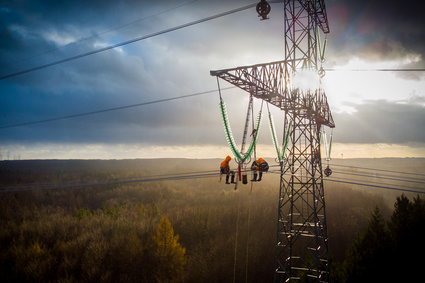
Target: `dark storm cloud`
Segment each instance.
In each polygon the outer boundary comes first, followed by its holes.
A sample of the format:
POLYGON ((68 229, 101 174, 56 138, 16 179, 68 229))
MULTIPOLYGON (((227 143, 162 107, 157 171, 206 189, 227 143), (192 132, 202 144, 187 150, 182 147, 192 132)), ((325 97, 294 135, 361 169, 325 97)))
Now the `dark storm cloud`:
POLYGON ((345 57, 349 54, 371 60, 393 60, 411 54, 417 54, 421 56, 421 61, 410 64, 402 67, 424 67, 425 53, 425 18, 423 15, 423 5, 422 1, 410 0, 403 1, 393 0, 386 1, 378 0, 331 0, 327 1, 328 13, 331 29, 331 43, 328 58, 335 61, 342 60, 338 56, 345 57))
POLYGON ((345 113, 340 113, 334 114, 334 119, 337 126, 335 137, 335 142, 350 143, 393 143, 397 144, 404 143, 425 143, 425 133, 423 130, 425 123, 425 107, 423 103, 424 98, 417 97, 408 101, 398 102, 391 102, 383 100, 379 101, 367 101, 361 104, 350 105, 357 111, 351 114, 345 113))

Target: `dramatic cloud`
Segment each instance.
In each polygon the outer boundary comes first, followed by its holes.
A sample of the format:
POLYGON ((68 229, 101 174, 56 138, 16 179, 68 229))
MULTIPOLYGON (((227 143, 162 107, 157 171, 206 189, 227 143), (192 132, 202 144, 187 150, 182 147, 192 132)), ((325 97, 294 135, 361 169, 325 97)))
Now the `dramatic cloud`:
POLYGON ((425 133, 423 130, 425 123, 425 105, 422 98, 414 101, 391 102, 383 100, 377 101, 366 101, 361 104, 350 105, 356 110, 352 114, 342 113, 335 114, 334 117, 337 127, 335 137, 335 142, 352 143, 387 143, 392 144, 415 143, 425 143, 425 133))
MULTIPOLYGON (((260 21, 252 9, 70 62, 0 81, 0 125, 39 120, 200 92, 216 88, 216 81, 209 74, 210 70, 233 67, 283 59, 282 4, 273 4, 269 21, 260 21)), ((0 76, 90 51, 253 3, 249 0, 231 1, 209 1, 205 0, 183 1, 49 1, 26 0, 2 2, 0 8, 0 76)), ((130 144, 174 146, 225 145, 218 107, 217 93, 170 102, 36 125, 0 130, 0 145, 33 144, 130 144)), ((328 67, 342 65, 354 57, 377 63, 388 62, 401 67, 424 67, 425 49, 424 18, 413 0, 402 1, 326 0, 331 28, 327 57, 328 67)), ((391 92, 382 90, 383 82, 376 83, 358 78, 354 82, 335 74, 328 84, 329 102, 335 104, 338 142, 387 143, 425 142, 423 135, 423 94, 419 83, 424 77, 419 73, 410 73, 398 77, 407 84, 415 80, 414 88, 401 87, 391 92), (349 114, 343 112, 346 108, 355 109, 349 114)), ((236 134, 243 125, 247 102, 247 94, 234 90, 223 92, 236 134)))
POLYGON ((347 56, 353 53, 357 56, 376 61, 383 60, 392 60, 409 56, 419 56, 420 60, 413 62, 409 62, 404 66, 399 67, 425 67, 425 61, 425 19, 423 16, 422 5, 414 0, 399 1, 395 0, 386 1, 374 0, 331 0, 326 2, 328 6, 328 11, 331 28, 331 42, 328 57, 331 60, 337 60, 347 56))

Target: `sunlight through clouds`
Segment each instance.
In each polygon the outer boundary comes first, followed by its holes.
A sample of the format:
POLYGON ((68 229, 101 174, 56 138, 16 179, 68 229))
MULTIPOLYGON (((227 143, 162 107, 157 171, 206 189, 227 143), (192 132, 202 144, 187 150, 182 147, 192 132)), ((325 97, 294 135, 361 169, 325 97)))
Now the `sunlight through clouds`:
POLYGON ((425 80, 413 80, 402 77, 397 72, 381 71, 373 71, 373 69, 394 68, 398 68, 407 62, 411 62, 411 59, 407 58, 397 61, 368 62, 359 58, 353 58, 347 62, 347 64, 333 67, 336 71, 328 71, 324 79, 324 83, 327 93, 329 101, 335 112, 346 112, 351 113, 356 110, 352 106, 353 103, 358 104, 366 100, 378 100, 383 99, 393 101, 402 100, 406 100, 413 95, 420 96, 425 96, 425 80), (363 69, 371 71, 351 71, 357 69, 363 69))

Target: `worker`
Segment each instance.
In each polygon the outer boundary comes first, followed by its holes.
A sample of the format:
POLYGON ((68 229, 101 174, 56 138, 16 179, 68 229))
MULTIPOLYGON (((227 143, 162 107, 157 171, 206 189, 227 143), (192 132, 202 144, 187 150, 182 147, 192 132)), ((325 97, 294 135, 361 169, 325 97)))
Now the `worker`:
POLYGON ((229 161, 230 163, 231 158, 230 156, 226 156, 225 160, 221 162, 220 167, 220 173, 222 174, 226 174, 226 184, 230 184, 229 181, 229 177, 231 174, 231 183, 235 184, 235 174, 233 170, 230 170, 229 161))
POLYGON ((267 172, 269 168, 269 166, 267 162, 262 158, 260 157, 252 163, 251 169, 253 172, 253 178, 251 181, 255 182, 258 181, 258 182, 262 180, 262 176, 263 172, 267 172), (257 178, 257 170, 259 173, 259 177, 257 181, 257 178))

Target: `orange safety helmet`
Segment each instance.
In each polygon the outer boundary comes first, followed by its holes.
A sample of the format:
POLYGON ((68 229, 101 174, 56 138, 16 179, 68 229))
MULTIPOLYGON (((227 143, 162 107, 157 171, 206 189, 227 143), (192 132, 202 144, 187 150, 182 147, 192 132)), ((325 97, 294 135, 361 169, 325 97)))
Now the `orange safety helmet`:
POLYGON ((221 162, 221 165, 219 166, 224 167, 229 167, 229 163, 231 159, 232 158, 228 155, 229 156, 226 156, 225 160, 221 162))

